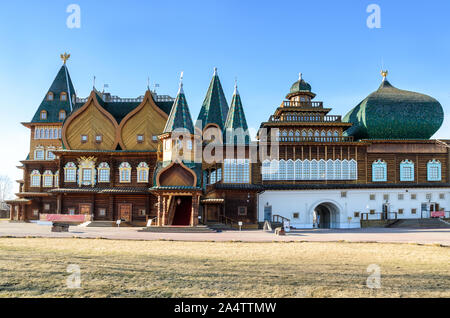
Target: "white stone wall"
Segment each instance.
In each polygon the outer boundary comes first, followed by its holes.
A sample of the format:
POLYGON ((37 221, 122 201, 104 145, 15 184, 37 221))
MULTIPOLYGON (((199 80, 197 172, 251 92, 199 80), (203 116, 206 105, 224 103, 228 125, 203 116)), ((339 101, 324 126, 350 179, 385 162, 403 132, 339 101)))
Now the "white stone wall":
MULTIPOLYGON (((336 214, 332 218, 331 228, 360 228, 361 213, 368 213, 371 209, 381 213, 384 200, 384 195, 389 193, 389 208, 391 212, 397 212, 399 208, 404 210, 404 213, 398 215, 398 219, 417 218, 421 218, 421 209, 422 203, 428 203, 427 194, 431 194, 431 202, 435 202, 439 204, 441 209, 445 209, 445 211, 450 211, 450 188, 430 189, 369 189, 347 190, 343 189, 335 190, 312 190, 266 191, 259 194, 258 199, 258 218, 260 222, 264 222, 264 207, 268 204, 272 206, 272 215, 279 215, 291 219, 291 226, 298 228, 313 228, 313 214, 316 207, 321 204, 327 204, 336 210, 336 214), (411 194, 416 194, 416 200, 411 199, 411 194), (299 213, 299 218, 294 218, 293 213, 299 213), (355 217, 354 212, 360 212, 360 217, 355 217), (403 200, 399 200, 398 194, 403 194, 403 200), (375 200, 370 200, 370 195, 375 195, 375 200), (416 209, 417 213, 412 215, 412 209, 416 209), (341 192, 346 192, 346 197, 341 196, 341 192), (439 198, 442 193, 444 198, 439 198)), ((379 219, 379 215, 369 215, 369 219, 379 219)))

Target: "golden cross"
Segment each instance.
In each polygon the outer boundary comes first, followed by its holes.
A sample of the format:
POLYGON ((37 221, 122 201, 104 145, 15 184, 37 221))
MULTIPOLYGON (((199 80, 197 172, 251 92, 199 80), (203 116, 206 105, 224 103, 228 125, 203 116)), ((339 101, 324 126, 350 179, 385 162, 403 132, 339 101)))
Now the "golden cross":
POLYGON ((64 65, 65 63, 66 65, 66 61, 70 58, 70 54, 67 54, 65 51, 65 53, 60 55, 64 65))

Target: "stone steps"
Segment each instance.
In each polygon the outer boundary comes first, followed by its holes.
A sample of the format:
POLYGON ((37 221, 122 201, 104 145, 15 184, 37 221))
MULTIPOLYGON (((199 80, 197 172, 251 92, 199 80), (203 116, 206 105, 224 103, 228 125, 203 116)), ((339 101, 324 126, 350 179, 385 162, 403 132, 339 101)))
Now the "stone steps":
POLYGON ((208 227, 203 225, 193 227, 189 226, 175 226, 151 227, 147 227, 139 231, 142 232, 166 233, 215 233, 216 231, 208 227))
POLYGON ((401 219, 388 227, 391 228, 421 228, 425 229, 442 228, 450 228, 450 224, 441 221, 440 219, 436 218, 432 218, 428 219, 401 219))

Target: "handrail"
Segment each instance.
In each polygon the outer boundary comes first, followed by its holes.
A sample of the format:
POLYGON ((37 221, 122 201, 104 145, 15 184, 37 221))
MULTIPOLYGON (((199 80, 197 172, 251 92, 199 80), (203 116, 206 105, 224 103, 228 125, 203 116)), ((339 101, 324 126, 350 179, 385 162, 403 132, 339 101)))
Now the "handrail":
POLYGON ((283 142, 336 142, 353 142, 355 137, 351 136, 307 136, 309 137, 301 136, 277 136, 278 140, 276 141, 283 142))
POLYGON ((319 102, 313 101, 309 102, 303 101, 283 101, 283 104, 282 102, 281 107, 296 107, 315 108, 323 108, 323 102, 319 102))
POLYGON ((321 123, 336 122, 341 122, 342 120, 342 116, 338 115, 327 115, 323 116, 311 115, 303 115, 289 114, 285 114, 280 116, 271 115, 269 118, 269 122, 301 122, 299 123, 308 122, 317 122, 321 123))
POLYGON ((230 225, 232 228, 234 223, 237 227, 239 225, 238 221, 235 220, 223 215, 220 215, 219 217, 219 221, 224 224, 226 225, 230 225))
POLYGON ((273 223, 280 223, 284 223, 284 221, 290 222, 290 219, 287 218, 280 215, 275 214, 275 215, 272 216, 272 219, 273 223), (281 222, 280 221, 281 218, 281 222))

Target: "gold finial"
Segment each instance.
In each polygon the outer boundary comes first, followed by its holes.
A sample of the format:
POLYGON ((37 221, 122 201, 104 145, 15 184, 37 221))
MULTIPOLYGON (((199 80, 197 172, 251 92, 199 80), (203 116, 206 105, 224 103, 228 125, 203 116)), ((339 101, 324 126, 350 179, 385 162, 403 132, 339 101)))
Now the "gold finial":
POLYGON ((384 72, 382 69, 381 74, 383 78, 383 80, 385 80, 388 74, 388 70, 384 70, 384 72))
POLYGON ((70 54, 67 54, 65 51, 65 53, 60 55, 61 58, 63 62, 63 64, 66 64, 66 61, 70 58, 70 54))

